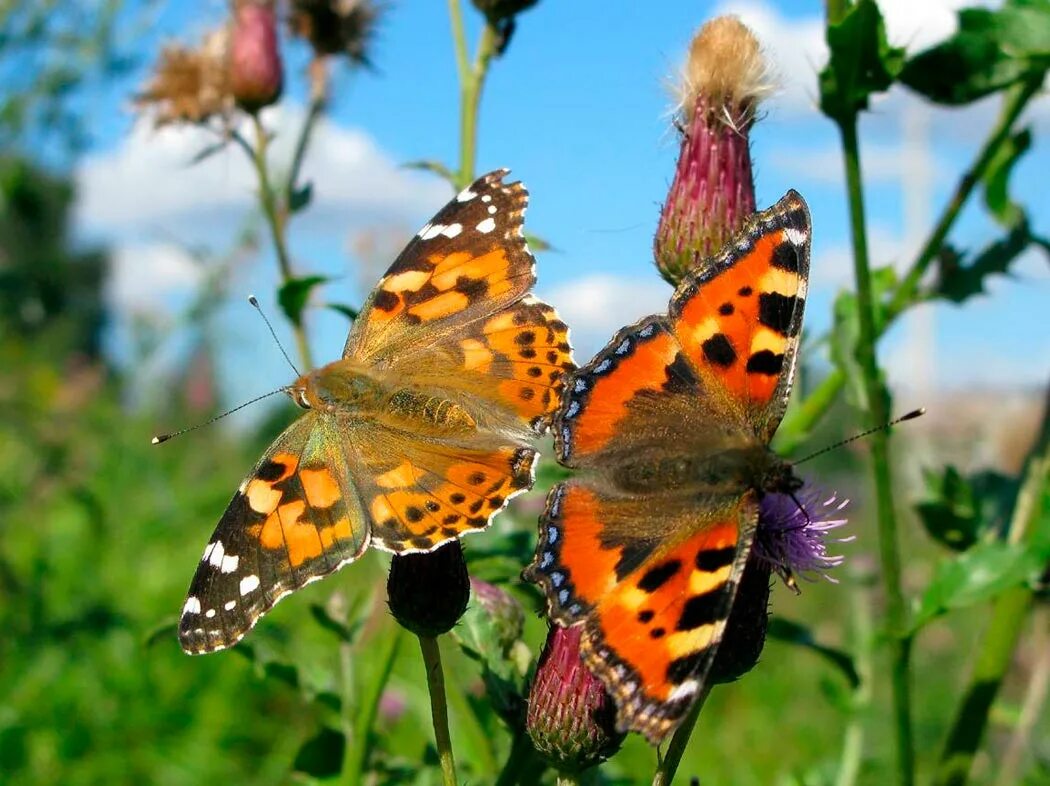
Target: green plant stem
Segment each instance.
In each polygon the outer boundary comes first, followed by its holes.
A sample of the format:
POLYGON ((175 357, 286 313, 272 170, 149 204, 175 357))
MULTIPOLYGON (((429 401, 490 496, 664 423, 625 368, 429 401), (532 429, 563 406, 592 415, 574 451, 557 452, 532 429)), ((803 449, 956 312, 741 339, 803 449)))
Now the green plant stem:
MULTIPOLYGON (((327 104, 327 92, 323 85, 318 77, 313 86, 306 116, 303 121, 296 143, 291 165, 289 170, 285 190, 285 196, 286 204, 290 204, 294 193, 297 189, 301 169, 312 134, 317 122, 322 115, 327 104)), ((310 70, 320 72, 324 66, 323 61, 315 61, 310 70)))
POLYGON ((477 126, 481 96, 491 60, 496 53, 499 36, 498 31, 487 20, 484 26, 473 65, 468 63, 467 44, 459 0, 449 0, 449 7, 455 53, 461 93, 460 122, 460 160, 455 175, 455 185, 462 189, 475 179, 477 126))
MULTIPOLYGON (((878 327, 879 336, 907 309, 920 302, 918 287, 977 185, 981 182, 1001 147, 1014 134, 1014 125, 1025 108, 1038 91, 1040 84, 1034 80, 1018 86, 1008 92, 998 119, 974 160, 961 177, 952 196, 945 206, 928 238, 886 307, 885 318, 878 327)), ((813 390, 802 403, 789 411, 778 433, 778 449, 789 454, 800 445, 837 399, 846 382, 846 375, 838 368, 831 371, 813 390)), ((832 4, 829 0, 829 19, 832 4)))
POLYGON ((389 625, 386 631, 380 634, 378 652, 374 653, 380 669, 375 678, 363 681, 356 714, 351 717, 352 708, 344 707, 344 734, 346 742, 341 778, 341 782, 347 786, 356 786, 363 782, 369 747, 369 735, 376 718, 381 697, 392 671, 403 630, 399 625, 389 625))
MULTIPOLYGON (((910 640, 904 635, 907 610, 901 584, 901 566, 889 460, 889 433, 881 428, 871 435, 872 466, 876 493, 880 560, 890 641, 891 678, 896 736, 897 779, 900 786, 911 786, 914 782, 914 757, 910 692, 910 640)), ((876 332, 875 311, 867 246, 864 200, 856 115, 839 121, 846 175, 858 306, 859 338, 856 353, 868 401, 867 427, 874 429, 887 422, 886 399, 875 353, 876 332)))
POLYGON ((863 720, 871 705, 873 680, 873 660, 875 644, 871 595, 872 576, 862 576, 855 573, 849 591, 852 610, 855 662, 860 682, 853 692, 848 723, 844 734, 835 786, 855 786, 863 763, 864 739, 865 728, 863 720))
MULTIPOLYGON (((295 277, 286 240, 286 209, 279 206, 276 194, 271 183, 267 155, 269 136, 258 115, 252 114, 256 139, 252 157, 259 183, 260 200, 277 257, 282 283, 287 283, 295 277)), ((300 323, 292 325, 299 356, 305 373, 314 367, 304 326, 300 323)))
MULTIPOLYGON (((962 698, 942 753, 934 781, 935 786, 961 786, 967 782, 973 761, 987 725, 990 711, 1003 680, 1013 660, 1013 655, 1033 604, 1033 590, 1028 586, 1019 586, 1005 592, 994 601, 991 619, 979 646, 969 685, 962 698)), ((1008 532, 1008 542, 1019 543, 1038 534, 1037 520, 1045 514, 1044 499, 1050 477, 1050 398, 1048 400, 1039 435, 1028 460, 1023 483, 1017 497, 1008 532)))
POLYGON ((669 744, 665 755, 660 760, 652 782, 652 786, 670 786, 683 756, 701 711, 712 688, 706 684, 686 717, 675 731, 669 744))
POLYGON ((444 786, 456 786, 455 765, 449 731, 447 705, 439 644, 435 637, 418 636, 423 658, 431 704, 431 712, 435 735, 435 741, 441 767, 444 786))
POLYGON ((1031 735, 1039 720, 1050 689, 1050 635, 1050 610, 1041 605, 1034 613, 1033 627, 1037 634, 1033 646, 1034 651, 1040 653, 1033 667, 1018 720, 1006 750, 1001 759, 995 786, 1013 786, 1021 781, 1021 767, 1032 750, 1031 735))

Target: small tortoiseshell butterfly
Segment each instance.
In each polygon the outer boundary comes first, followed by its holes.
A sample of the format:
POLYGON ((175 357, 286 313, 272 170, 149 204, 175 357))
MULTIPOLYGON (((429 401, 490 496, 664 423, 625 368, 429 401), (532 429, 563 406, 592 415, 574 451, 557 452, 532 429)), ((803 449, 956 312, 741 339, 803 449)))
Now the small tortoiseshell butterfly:
POLYGON ((535 281, 534 262, 522 233, 528 195, 521 183, 503 184, 506 169, 483 176, 448 203, 408 244, 371 294, 351 330, 340 360, 303 375, 284 391, 306 412, 276 439, 238 489, 204 551, 182 610, 178 637, 188 653, 209 653, 235 644, 282 597, 358 558, 370 546, 398 554, 428 552, 464 534, 483 530, 512 496, 531 487, 536 453, 529 440, 546 429, 560 398, 565 372, 573 369, 566 327, 550 307, 528 294, 535 281))
POLYGON ((700 693, 722 636, 755 532, 760 496, 771 491, 791 493, 801 487, 790 466, 768 449, 788 402, 801 330, 809 267, 810 217, 803 198, 792 190, 771 209, 756 214, 724 249, 684 279, 672 297, 667 315, 652 315, 620 331, 597 356, 568 379, 554 424, 558 459, 579 475, 554 487, 548 497, 535 559, 524 575, 544 588, 552 620, 564 626, 582 625, 581 653, 586 664, 604 683, 617 703, 619 729, 639 731, 655 744, 677 725, 700 693))

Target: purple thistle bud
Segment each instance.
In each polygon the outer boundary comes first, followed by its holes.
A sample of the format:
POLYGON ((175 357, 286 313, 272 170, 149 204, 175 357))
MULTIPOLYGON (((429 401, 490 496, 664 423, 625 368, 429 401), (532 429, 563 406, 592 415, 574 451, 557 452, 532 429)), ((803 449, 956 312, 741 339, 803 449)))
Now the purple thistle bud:
POLYGON ((578 772, 601 762, 619 749, 625 735, 616 731, 616 706, 601 681, 591 673, 580 657, 581 627, 551 626, 529 694, 526 727, 536 751, 561 772, 578 772))
POLYGON ((283 85, 283 70, 276 30, 276 18, 272 0, 240 0, 235 8, 230 41, 229 82, 230 90, 238 106, 245 111, 254 112, 275 102, 280 96, 283 85))
POLYGON ((665 279, 674 286, 691 270, 716 253, 755 210, 755 197, 749 146, 749 134, 759 99, 770 90, 766 65, 754 34, 735 17, 723 15, 705 24, 694 37, 681 79, 676 123, 682 132, 680 153, 672 186, 664 205, 654 242, 655 263, 665 279))
POLYGON ((841 500, 834 494, 812 487, 804 488, 794 495, 767 493, 761 501, 758 527, 752 556, 765 562, 784 579, 789 586, 794 586, 792 576, 799 575, 808 580, 822 577, 834 583, 838 581, 826 572, 843 564, 845 557, 828 555, 828 544, 852 542, 856 536, 829 537, 828 533, 845 525, 847 521, 843 512, 850 500, 841 500))

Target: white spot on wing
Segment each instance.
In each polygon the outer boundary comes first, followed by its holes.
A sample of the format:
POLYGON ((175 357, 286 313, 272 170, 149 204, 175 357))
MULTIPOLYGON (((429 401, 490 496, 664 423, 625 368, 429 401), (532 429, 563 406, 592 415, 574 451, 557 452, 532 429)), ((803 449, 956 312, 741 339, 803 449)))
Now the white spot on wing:
POLYGON ((448 225, 441 234, 449 238, 454 238, 462 232, 462 225, 458 223, 453 223, 455 224, 448 225))
POLYGON ((253 574, 245 577, 240 581, 239 588, 240 593, 242 596, 246 595, 255 590, 259 587, 260 583, 259 577, 253 574))
POLYGON ((199 614, 201 610, 200 600, 194 596, 189 596, 186 600, 182 612, 183 615, 192 614, 199 614))
POLYGON ((477 196, 476 192, 471 191, 469 188, 464 188, 457 196, 456 198, 458 202, 467 202, 473 199, 477 196))
POLYGON ((673 701, 689 697, 698 692, 699 684, 697 680, 690 679, 682 683, 675 687, 668 697, 668 701, 673 701))
POLYGON ((495 221, 493 218, 489 217, 480 222, 476 227, 477 231, 483 233, 490 233, 495 227, 495 221))
POLYGON ((232 573, 236 571, 239 563, 239 556, 227 554, 223 557, 219 566, 221 573, 232 573))
POLYGON ((218 540, 214 542, 213 547, 209 554, 206 550, 207 560, 212 566, 217 568, 221 566, 225 555, 223 543, 218 540))
POLYGON ((228 611, 233 610, 237 604, 237 600, 231 600, 224 604, 224 609, 228 611))
POLYGON ((208 611, 204 614, 206 618, 210 619, 215 617, 217 612, 214 608, 207 610, 208 611))
POLYGON ((787 228, 785 231, 785 235, 788 241, 797 246, 803 245, 807 239, 807 233, 794 228, 787 228))
POLYGON ((432 225, 427 225, 419 234, 420 240, 429 240, 443 233, 446 228, 445 225, 439 224, 434 224, 432 225))

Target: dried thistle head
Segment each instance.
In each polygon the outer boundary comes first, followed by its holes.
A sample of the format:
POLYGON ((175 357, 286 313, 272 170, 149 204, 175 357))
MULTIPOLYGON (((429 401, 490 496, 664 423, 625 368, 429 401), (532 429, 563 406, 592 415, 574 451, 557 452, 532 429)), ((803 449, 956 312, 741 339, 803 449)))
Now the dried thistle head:
POLYGON ((745 218, 756 211, 749 143, 749 134, 760 98, 771 90, 767 67, 757 39, 736 17, 726 16, 707 22, 694 37, 678 89, 678 122, 683 135, 674 180, 664 205, 654 243, 654 257, 660 273, 673 285, 717 252, 741 227, 745 218))
POLYGON ((728 15, 715 18, 701 27, 692 40, 677 89, 679 108, 683 125, 692 124, 697 107, 709 111, 734 125, 751 118, 760 100, 772 92, 774 87, 766 60, 756 37, 736 16, 728 15))
POLYGON ((201 123, 215 116, 227 116, 234 106, 234 100, 230 91, 228 70, 229 36, 226 27, 208 33, 199 48, 193 49, 171 44, 162 50, 150 81, 145 88, 135 99, 135 105, 142 111, 150 108, 156 127, 179 122, 201 123))
POLYGON ((317 57, 336 55, 344 56, 356 65, 371 66, 369 51, 378 22, 384 10, 384 6, 371 0, 291 0, 290 6, 289 26, 292 34, 309 42, 317 57))

